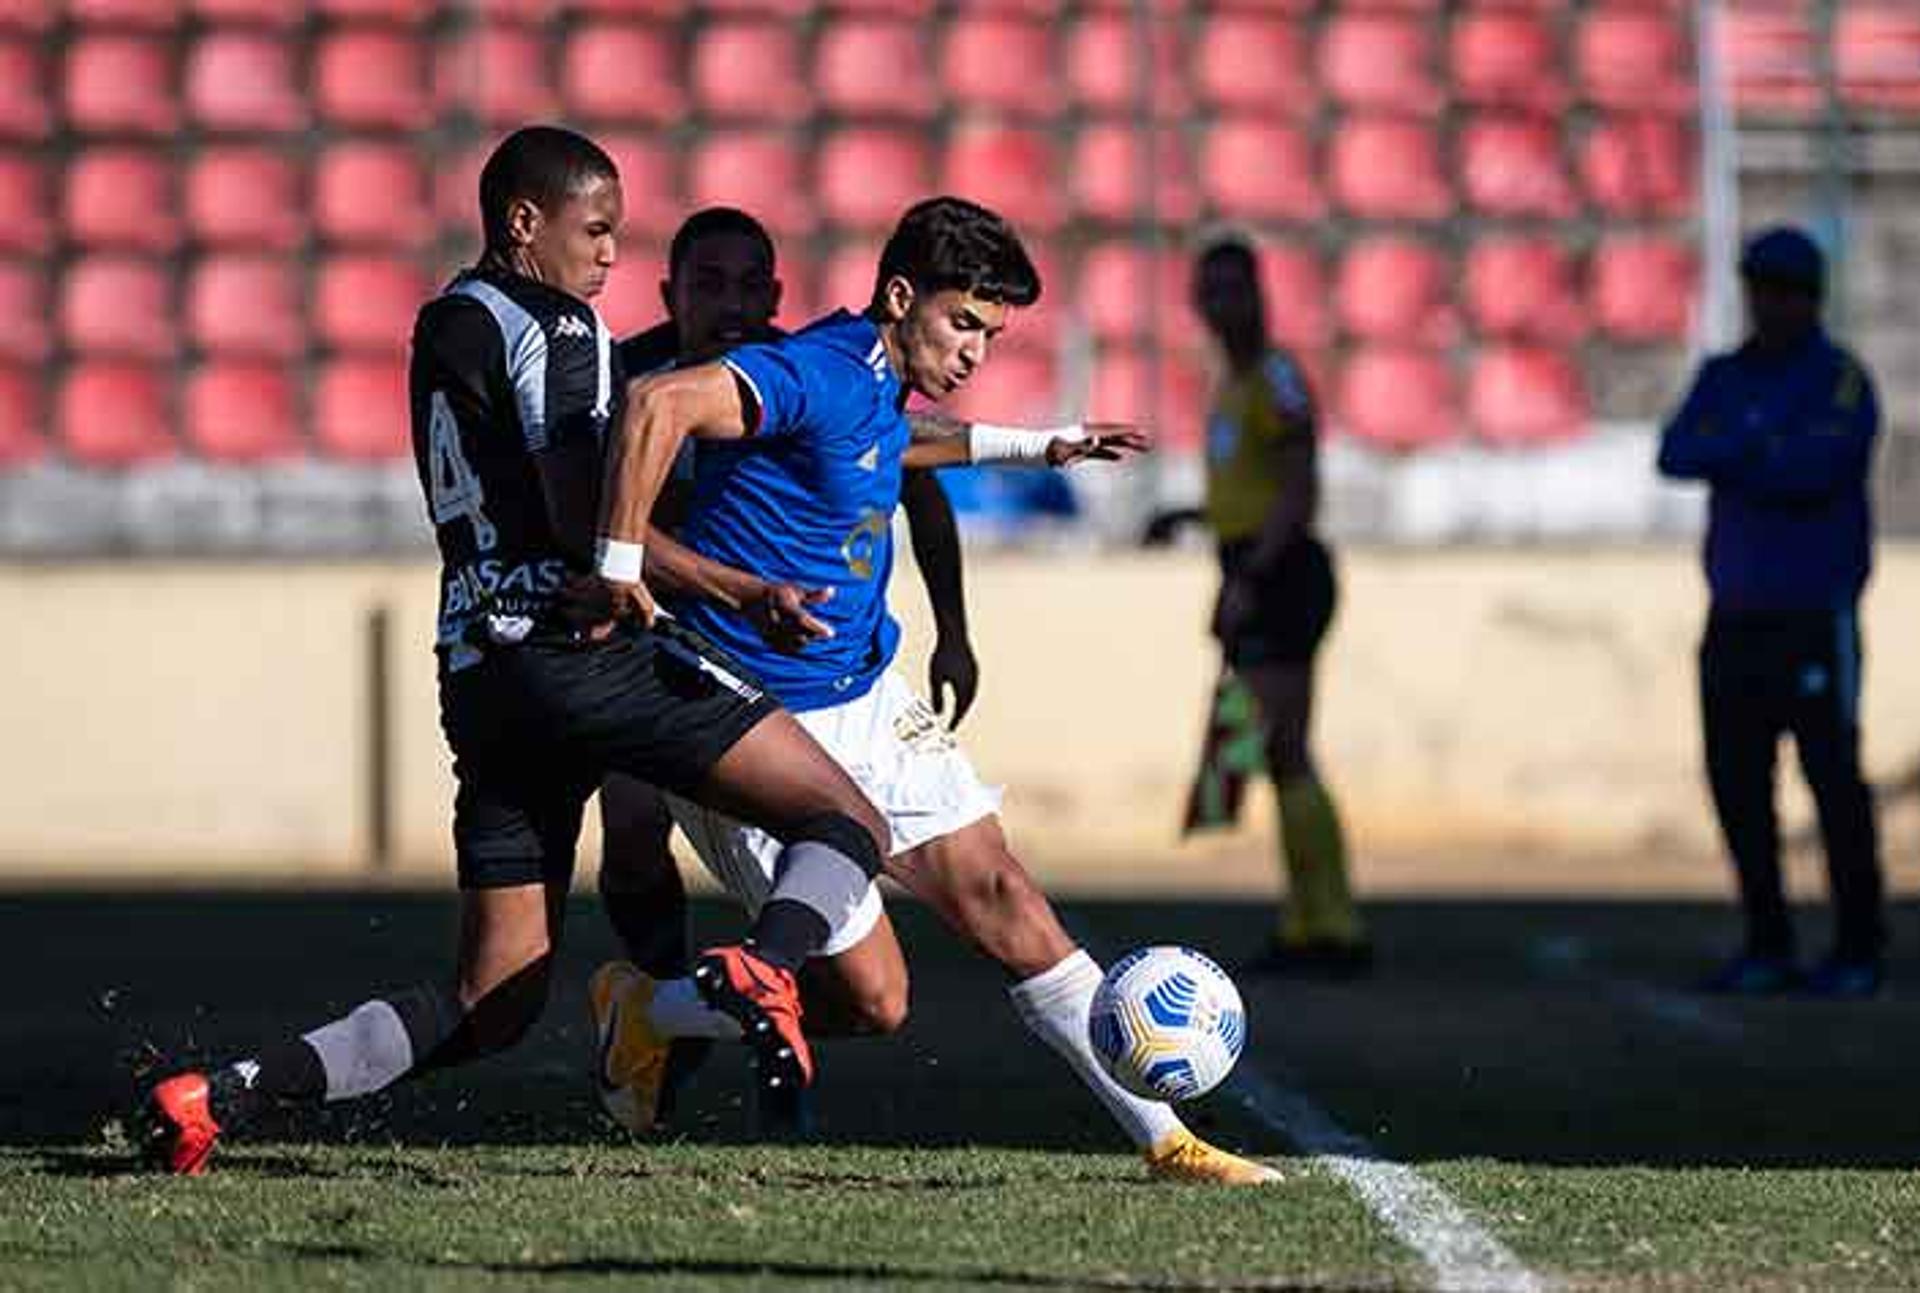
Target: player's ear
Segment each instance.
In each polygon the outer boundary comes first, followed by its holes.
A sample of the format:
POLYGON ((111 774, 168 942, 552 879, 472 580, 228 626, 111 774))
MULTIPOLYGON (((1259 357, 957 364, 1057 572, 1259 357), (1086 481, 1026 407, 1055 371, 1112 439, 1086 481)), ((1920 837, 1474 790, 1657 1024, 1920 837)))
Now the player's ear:
POLYGON ((880 301, 885 317, 891 322, 898 322, 906 317, 913 305, 915 298, 915 291, 911 282, 902 275, 895 274, 888 277, 880 292, 880 301))
POLYGON ((507 209, 505 225, 511 241, 518 246, 528 245, 534 240, 544 222, 544 215, 537 203, 528 198, 520 197, 510 201, 507 209))

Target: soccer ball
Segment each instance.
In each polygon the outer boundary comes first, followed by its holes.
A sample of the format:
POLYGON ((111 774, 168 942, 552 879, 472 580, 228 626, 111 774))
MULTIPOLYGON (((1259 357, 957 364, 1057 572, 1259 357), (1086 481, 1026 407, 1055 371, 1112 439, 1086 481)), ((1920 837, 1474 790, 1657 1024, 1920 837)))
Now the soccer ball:
POLYGON ((1174 1102, 1192 1099, 1210 1091, 1228 1075, 1243 1049, 1246 1033, 1245 1010, 1235 985, 1215 962, 1190 948, 1162 945, 1137 949, 1110 966, 1094 996, 1089 1019, 1090 1044, 1107 1072, 1123 1088, 1146 1099, 1174 1102))

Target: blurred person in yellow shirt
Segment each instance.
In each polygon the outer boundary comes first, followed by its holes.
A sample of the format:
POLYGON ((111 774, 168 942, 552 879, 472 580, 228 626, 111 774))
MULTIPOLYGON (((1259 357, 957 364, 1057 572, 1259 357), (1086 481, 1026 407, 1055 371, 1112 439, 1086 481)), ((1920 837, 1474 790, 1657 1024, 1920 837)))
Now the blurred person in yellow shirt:
POLYGON ((1305 377, 1295 360, 1270 340, 1255 246, 1236 234, 1210 240, 1197 257, 1192 284, 1194 305, 1220 349, 1225 371, 1214 397, 1206 432, 1207 482, 1204 517, 1217 539, 1222 579, 1211 627, 1224 652, 1223 697, 1238 683, 1252 693, 1267 770, 1276 785, 1287 896, 1271 943, 1249 968, 1340 975, 1364 973, 1372 954, 1351 897, 1344 835, 1335 805, 1314 766, 1309 747, 1314 662, 1335 610, 1338 586, 1329 552, 1314 533, 1319 495, 1316 410, 1305 377))

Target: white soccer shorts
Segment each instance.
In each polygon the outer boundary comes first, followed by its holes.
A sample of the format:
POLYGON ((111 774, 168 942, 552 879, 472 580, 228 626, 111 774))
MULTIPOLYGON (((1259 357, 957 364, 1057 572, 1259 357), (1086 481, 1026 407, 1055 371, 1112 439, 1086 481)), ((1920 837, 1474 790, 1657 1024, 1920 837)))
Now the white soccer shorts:
MULTIPOLYGON (((985 784, 942 721, 896 672, 889 670, 862 697, 842 705, 798 714, 796 718, 850 775, 879 810, 891 828, 891 854, 897 856, 998 812, 1003 791, 985 784)), ((670 794, 666 798, 673 817, 713 877, 752 914, 756 914, 771 892, 779 842, 765 832, 670 794)), ((833 955, 855 946, 872 930, 883 908, 878 886, 874 886, 843 925, 831 931, 823 955, 833 955)))

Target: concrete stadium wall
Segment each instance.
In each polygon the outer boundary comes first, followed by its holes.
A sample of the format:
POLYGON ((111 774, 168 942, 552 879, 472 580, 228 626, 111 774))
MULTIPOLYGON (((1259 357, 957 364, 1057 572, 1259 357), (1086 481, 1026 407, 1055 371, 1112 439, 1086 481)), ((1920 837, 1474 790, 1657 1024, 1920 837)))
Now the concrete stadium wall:
MULTIPOLYGON (((447 762, 437 726, 429 649, 435 578, 426 565, 0 567, 0 603, 8 608, 5 744, 0 750, 0 871, 16 877, 349 879, 370 873, 368 617, 381 605, 391 609, 393 875, 437 882, 449 875, 447 762)), ((1691 552, 1672 550, 1353 552, 1343 556, 1344 604, 1328 649, 1317 730, 1320 760, 1347 813, 1363 888, 1404 889, 1451 881, 1501 889, 1722 886, 1699 775, 1692 667, 1704 596, 1691 552)), ((984 774, 1009 786, 1008 825, 1035 869, 1059 885, 1261 891, 1270 884, 1268 796, 1259 793, 1246 830, 1181 845, 1174 837, 1215 659, 1202 630, 1213 586, 1209 560, 1196 553, 1116 557, 983 556, 970 563, 969 597, 983 673, 982 697, 962 733, 984 774)), ((1920 624, 1920 546, 1888 547, 1868 603, 1867 735, 1871 770, 1890 784, 1920 771, 1920 670, 1905 647, 1920 624)), ((909 569, 895 594, 911 643, 904 665, 924 685, 925 601, 909 569)), ((1920 812, 1899 804, 1888 815, 1897 863, 1920 812)), ((1790 820, 1805 821, 1805 796, 1792 789, 1790 820)))

